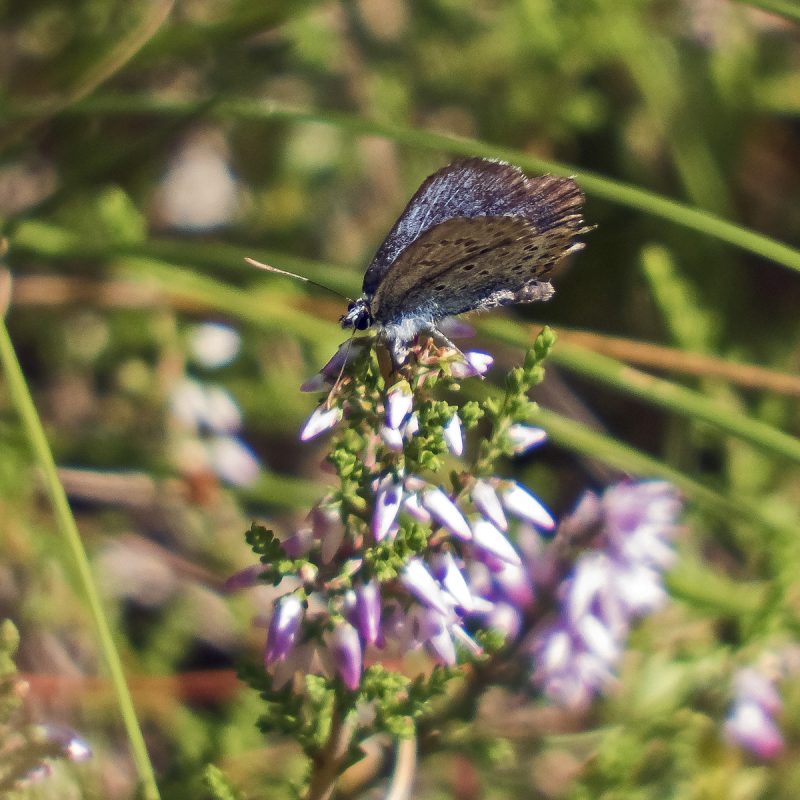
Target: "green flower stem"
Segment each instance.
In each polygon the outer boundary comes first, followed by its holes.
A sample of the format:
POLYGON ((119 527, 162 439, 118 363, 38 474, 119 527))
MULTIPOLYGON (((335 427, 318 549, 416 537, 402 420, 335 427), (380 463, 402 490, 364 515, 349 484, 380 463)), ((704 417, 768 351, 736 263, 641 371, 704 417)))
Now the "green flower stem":
POLYGON ((7 381, 9 394, 19 414, 36 459, 43 473, 46 488, 52 502, 57 523, 71 550, 79 581, 85 593, 96 628, 100 649, 105 659, 130 744, 133 760, 141 783, 142 795, 146 800, 159 800, 160 796, 152 767, 125 678, 121 662, 101 600, 92 576, 88 559, 64 490, 58 478, 56 466, 5 323, 0 319, 0 358, 7 381))
MULTIPOLYGON (((209 107, 209 115, 223 119, 256 119, 319 123, 335 126, 354 135, 377 135, 407 145, 445 151, 457 155, 473 155, 508 160, 528 171, 574 176, 585 191, 596 196, 672 222, 716 238, 800 272, 800 251, 788 245, 742 227, 709 212, 698 209, 631 185, 562 163, 539 158, 515 149, 494 145, 478 140, 426 131, 374 120, 348 113, 298 109, 267 101, 245 98, 218 101, 209 107)), ((209 101, 164 100, 150 95, 122 95, 118 96, 93 96, 71 106, 62 112, 71 114, 116 115, 147 113, 182 116, 191 114, 209 101)), ((7 108, 7 116, 11 118, 37 115, 42 111, 34 104, 7 108)))
MULTIPOLYGON (((651 376, 614 359, 583 347, 561 341, 553 350, 550 356, 552 362, 584 376, 594 379, 613 389, 633 396, 671 412, 685 415, 692 419, 699 420, 751 444, 770 454, 800 463, 800 440, 758 420, 751 419, 704 395, 669 381, 651 376)), ((528 345, 530 334, 506 320, 488 318, 480 322, 479 329, 501 341, 523 347, 528 345)))
POLYGON ((784 535, 783 528, 777 523, 765 516, 753 505, 740 499, 725 497, 660 461, 604 435, 548 410, 537 408, 531 415, 530 421, 546 430, 551 441, 567 449, 585 456, 596 458, 629 474, 640 476, 660 477, 676 486, 687 496, 710 513, 727 522, 737 518, 752 523, 773 534, 784 535))

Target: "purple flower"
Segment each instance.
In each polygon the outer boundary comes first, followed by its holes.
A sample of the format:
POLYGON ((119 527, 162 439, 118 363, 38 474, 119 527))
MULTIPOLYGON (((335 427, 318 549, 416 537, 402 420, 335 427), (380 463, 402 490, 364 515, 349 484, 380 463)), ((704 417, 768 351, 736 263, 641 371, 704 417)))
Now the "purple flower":
POLYGON ((503 531, 507 530, 508 524, 500 501, 494 488, 490 482, 482 479, 477 479, 473 487, 471 494, 472 501, 476 508, 485 518, 499 529, 503 531))
POLYGON ((475 606, 474 600, 464 576, 458 567, 451 553, 446 552, 437 556, 434 562, 435 567, 434 574, 446 591, 453 599, 454 604, 460 607, 467 613, 471 612, 475 606))
POLYGON ((260 577, 270 570, 267 565, 258 563, 240 570, 227 578, 224 584, 224 590, 229 593, 261 584, 260 577))
POLYGON ((387 473, 379 482, 376 494, 375 507, 372 519, 372 531, 375 541, 379 542, 386 538, 398 514, 403 498, 403 486, 402 481, 393 475, 387 473))
POLYGON ((381 599, 379 586, 374 580, 357 587, 355 591, 355 608, 358 630, 364 641, 368 644, 375 644, 379 639, 381 616, 381 599))
POLYGON ((65 725, 54 723, 43 723, 35 726, 35 734, 37 739, 51 747, 57 747, 65 758, 71 761, 78 762, 86 760, 92 756, 92 751, 90 745, 72 729, 65 725))
POLYGON ((485 374, 491 366, 494 359, 488 354, 477 351, 470 351, 464 354, 464 361, 454 361, 451 366, 451 375, 455 378, 460 379, 485 374))
POLYGON ((350 623, 342 621, 336 625, 330 640, 330 647, 336 669, 346 687, 352 691, 358 688, 360 682, 362 670, 362 652, 361 643, 356 629, 350 623))
POLYGON ((456 412, 443 429, 443 437, 446 444, 451 453, 456 456, 461 456, 463 452, 463 433, 461 420, 456 412))
POLYGON ((502 503, 507 512, 544 530, 552 530, 555 526, 554 519, 540 501, 518 484, 514 482, 503 482, 501 490, 502 503))
POLYGON ((784 747, 784 741, 781 733, 774 721, 761 706, 754 702, 736 703, 729 715, 724 727, 725 734, 729 740, 747 749, 762 759, 771 760, 781 753, 784 747))
POLYGON ((405 496, 403 506, 405 511, 417 521, 425 523, 430 522, 431 516, 429 512, 420 504, 419 496, 416 492, 405 496))
POLYGON ((267 667, 277 661, 284 659, 294 646, 297 633, 303 617, 303 604, 293 593, 282 597, 276 604, 269 628, 265 653, 265 663, 267 667))
POLYGON ((402 423, 411 412, 413 404, 413 397, 410 386, 407 381, 403 380, 395 384, 387 391, 385 403, 385 411, 386 425, 392 429, 398 430, 402 423))
POLYGON ((576 541, 601 543, 605 549, 585 552, 575 561, 572 571, 557 589, 562 606, 558 617, 533 636, 532 649, 535 661, 534 680, 550 698, 569 706, 581 707, 613 680, 613 672, 622 651, 633 619, 660 607, 666 599, 661 572, 672 560, 670 542, 675 533, 680 504, 674 491, 668 484, 626 482, 610 488, 600 497, 589 494, 582 499, 573 515, 564 520, 558 534, 576 541), (642 546, 645 541, 656 547, 655 555, 642 546))
POLYGON ((400 573, 400 582, 424 605, 446 615, 449 611, 449 607, 438 582, 434 579, 421 559, 414 557, 409 560, 400 573))
POLYGON ((342 409, 338 407, 326 408, 323 404, 318 407, 307 420, 300 433, 300 441, 307 441, 323 432, 332 428, 340 421, 343 415, 342 409))
POLYGON ((772 681, 758 669, 751 667, 739 669, 733 679, 734 701, 725 723, 724 729, 726 737, 732 742, 741 746, 763 759, 768 760, 775 758, 784 749, 784 740, 774 718, 782 709, 782 702, 779 694, 772 681))
POLYGON ((383 425, 380 430, 380 436, 386 446, 391 450, 395 452, 401 452, 403 449, 403 435, 399 430, 383 425))
POLYGON ((522 563, 519 555, 506 537, 491 523, 481 518, 472 525, 473 538, 472 542, 475 547, 490 554, 507 563, 517 565, 522 563))
POLYGON ((450 498, 440 488, 431 488, 422 493, 421 504, 431 515, 436 522, 447 530, 453 535, 463 540, 471 540, 472 532, 466 520, 460 511, 450 498))
POLYGON ((511 445, 514 454, 520 455, 541 444, 546 440, 547 436, 546 432, 539 428, 517 423, 510 426, 507 432, 508 439, 511 445))

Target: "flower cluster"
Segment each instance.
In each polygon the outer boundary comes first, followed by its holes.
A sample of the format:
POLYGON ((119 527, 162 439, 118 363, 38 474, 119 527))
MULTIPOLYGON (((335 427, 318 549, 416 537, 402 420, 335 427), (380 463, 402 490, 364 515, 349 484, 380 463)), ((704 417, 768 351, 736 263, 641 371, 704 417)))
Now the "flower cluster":
POLYGON ((267 675, 251 679, 273 710, 261 727, 295 732, 301 742, 319 742, 320 731, 301 719, 292 704, 283 717, 275 711, 301 695, 317 709, 339 705, 340 717, 368 704, 373 724, 396 733, 405 729, 397 718, 412 719, 421 714, 426 698, 441 690, 440 681, 461 661, 501 659, 503 652, 530 652, 534 685, 557 702, 581 706, 610 681, 633 619, 657 608, 666 599, 660 577, 673 558, 671 544, 680 504, 673 489, 662 482, 623 483, 598 496, 589 494, 559 527, 544 504, 522 484, 495 473, 500 459, 522 455, 545 442, 545 432, 530 423, 535 408, 527 394, 542 378, 542 363, 555 339, 546 328, 518 367, 510 372, 503 397, 483 390, 483 399, 451 404, 465 379, 485 374, 493 361, 484 353, 458 351, 424 338, 412 345, 407 363, 394 369, 380 348, 351 339, 304 389, 329 388, 329 393, 300 430, 303 441, 334 431, 326 461, 339 479, 291 534, 282 538, 255 524, 247 538, 262 563, 232 578, 231 589, 265 581, 278 589, 263 656, 267 675), (400 673, 386 670, 384 664, 399 665, 400 673))
POLYGON ((572 514, 561 523, 554 545, 555 550, 591 546, 575 558, 567 574, 555 587, 556 613, 534 631, 530 645, 534 665, 533 680, 550 698, 568 707, 581 708, 613 681, 615 666, 623 651, 632 621, 660 608, 667 601, 661 574, 674 562, 674 552, 671 545, 681 504, 675 491, 667 482, 624 482, 613 486, 600 495, 586 493, 572 514))
MULTIPOLYGON (((260 473, 260 465, 254 454, 238 435, 242 427, 242 416, 237 402, 224 387, 185 376, 178 381, 171 391, 170 406, 179 431, 173 458, 181 471, 191 476, 204 472, 211 472, 230 484, 247 487, 256 481, 260 473)), ((194 327, 189 334, 189 352, 193 361, 204 369, 216 369, 229 364, 239 353, 240 337, 232 328, 216 323, 206 323, 194 327)))

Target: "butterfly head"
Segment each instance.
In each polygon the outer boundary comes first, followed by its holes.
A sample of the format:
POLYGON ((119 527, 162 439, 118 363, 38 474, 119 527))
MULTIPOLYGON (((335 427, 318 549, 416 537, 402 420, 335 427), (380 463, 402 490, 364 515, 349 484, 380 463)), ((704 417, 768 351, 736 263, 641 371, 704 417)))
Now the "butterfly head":
POLYGON ((356 300, 349 303, 347 313, 340 318, 340 322, 343 328, 353 328, 357 330, 364 330, 370 327, 374 321, 370 308, 369 302, 364 296, 356 300))

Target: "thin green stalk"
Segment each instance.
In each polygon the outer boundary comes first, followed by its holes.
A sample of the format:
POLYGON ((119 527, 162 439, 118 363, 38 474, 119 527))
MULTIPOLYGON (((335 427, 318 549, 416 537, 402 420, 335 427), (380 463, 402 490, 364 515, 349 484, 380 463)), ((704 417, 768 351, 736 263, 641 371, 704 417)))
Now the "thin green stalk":
MULTIPOLYGON (((369 119, 358 115, 339 112, 295 109, 272 101, 245 99, 220 100, 209 107, 209 116, 225 119, 256 119, 319 123, 338 127, 354 135, 378 135, 406 145, 446 151, 454 155, 472 155, 508 160, 531 172, 548 172, 554 174, 573 175, 588 193, 706 234, 800 272, 800 250, 738 225, 709 212, 694 208, 646 190, 569 165, 536 157, 511 148, 493 145, 479 140, 437 133, 369 119)), ((203 101, 164 100, 149 95, 128 95, 115 97, 92 96, 63 110, 63 114, 121 115, 135 113, 149 113, 167 115, 191 115, 203 101)), ((40 113, 35 104, 6 108, 8 118, 40 113)))
POLYGON ((58 478, 56 465, 4 321, 0 320, 0 355, 11 399, 16 407, 29 440, 35 457, 43 473, 46 489, 52 502, 57 523, 71 550, 78 577, 85 593, 96 628, 100 649, 107 663, 112 684, 130 744, 133 759, 141 784, 143 797, 147 800, 159 800, 160 796, 152 767, 125 678, 121 662, 101 600, 92 576, 89 562, 63 487, 58 478))

